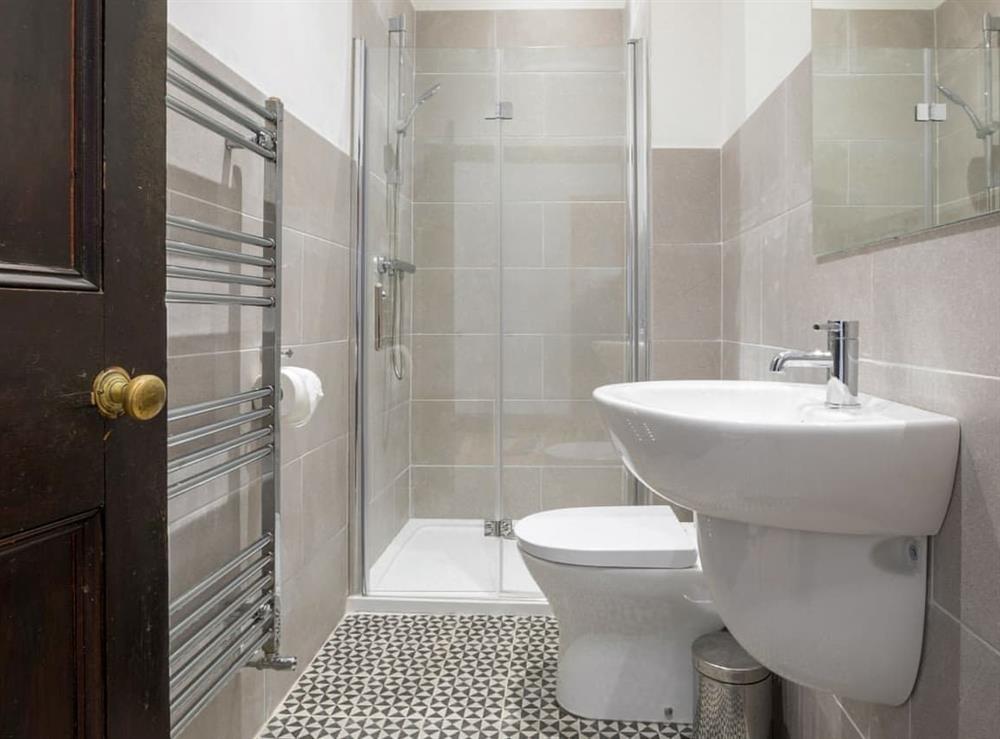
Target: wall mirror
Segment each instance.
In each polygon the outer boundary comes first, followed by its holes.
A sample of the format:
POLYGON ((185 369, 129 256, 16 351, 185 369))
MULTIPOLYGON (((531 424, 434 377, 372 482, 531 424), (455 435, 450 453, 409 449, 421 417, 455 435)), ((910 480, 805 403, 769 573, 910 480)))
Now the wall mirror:
POLYGON ((827 254, 997 211, 1000 155, 1000 80, 1000 0, 813 0, 813 152, 814 248, 817 254, 827 254))

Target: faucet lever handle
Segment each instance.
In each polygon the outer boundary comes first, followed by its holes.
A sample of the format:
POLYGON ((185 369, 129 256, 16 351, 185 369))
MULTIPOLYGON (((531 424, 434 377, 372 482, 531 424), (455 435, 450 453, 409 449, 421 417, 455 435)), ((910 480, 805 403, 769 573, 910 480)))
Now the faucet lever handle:
POLYGON ((813 329, 819 331, 825 331, 829 334, 831 338, 858 338, 859 321, 841 320, 828 320, 828 321, 813 324, 813 329))

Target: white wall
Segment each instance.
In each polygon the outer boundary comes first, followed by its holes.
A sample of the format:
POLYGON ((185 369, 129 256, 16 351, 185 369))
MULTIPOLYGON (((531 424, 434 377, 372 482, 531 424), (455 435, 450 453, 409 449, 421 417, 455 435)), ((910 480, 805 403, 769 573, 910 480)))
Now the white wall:
POLYGON ((168 0, 168 21, 265 93, 282 98, 287 110, 344 151, 349 151, 350 132, 351 0, 168 0))
POLYGON ((720 26, 723 0, 652 0, 650 11, 650 81, 652 145, 656 147, 700 148, 719 148, 722 134, 721 74, 723 61, 720 26))
POLYGON ((723 66, 721 98, 723 102, 723 115, 721 143, 725 142, 782 81, 811 52, 811 0, 730 0, 723 3, 722 34, 723 66))
MULTIPOLYGON (((811 50, 811 0, 651 0, 649 21, 652 142, 654 147, 719 148, 811 50)), ((631 0, 626 9, 640 19, 643 0, 631 0)))

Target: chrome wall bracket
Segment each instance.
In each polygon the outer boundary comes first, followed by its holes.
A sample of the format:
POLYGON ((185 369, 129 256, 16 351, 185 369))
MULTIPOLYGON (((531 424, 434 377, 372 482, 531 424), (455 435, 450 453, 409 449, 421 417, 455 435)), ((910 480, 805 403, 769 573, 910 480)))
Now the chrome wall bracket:
POLYGON ((500 101, 496 103, 494 115, 485 117, 485 120, 513 120, 513 103, 510 101, 500 101))

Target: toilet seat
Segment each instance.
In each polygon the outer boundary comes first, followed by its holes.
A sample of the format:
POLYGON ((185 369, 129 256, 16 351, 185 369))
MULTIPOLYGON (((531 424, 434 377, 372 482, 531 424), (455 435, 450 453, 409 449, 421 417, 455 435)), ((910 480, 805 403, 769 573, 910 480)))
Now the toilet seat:
POLYGON ((694 567, 697 561, 697 543, 693 529, 682 526, 669 506, 611 506, 558 509, 529 515, 515 524, 514 531, 524 552, 540 559, 565 564, 597 567, 683 569, 694 567))

